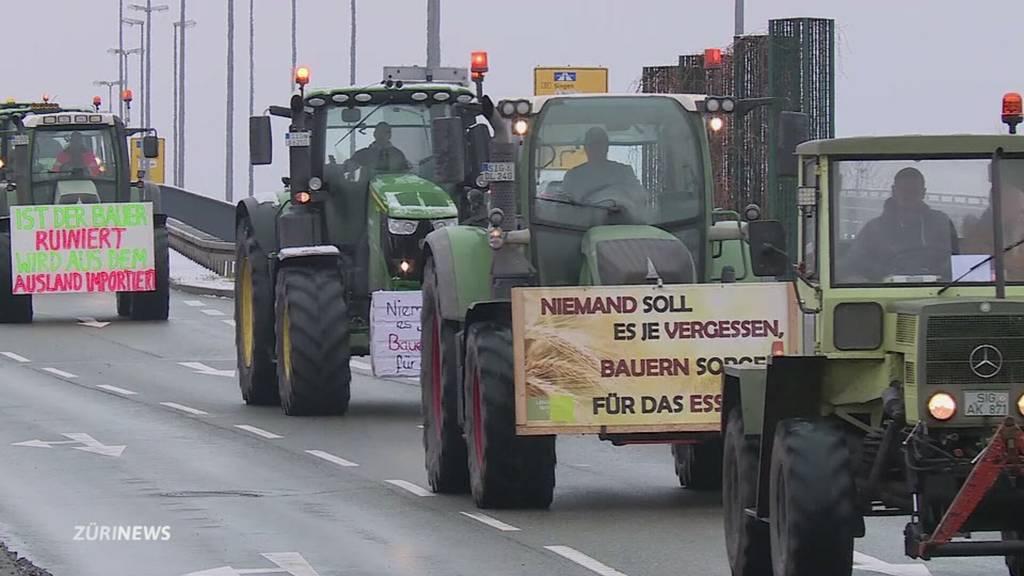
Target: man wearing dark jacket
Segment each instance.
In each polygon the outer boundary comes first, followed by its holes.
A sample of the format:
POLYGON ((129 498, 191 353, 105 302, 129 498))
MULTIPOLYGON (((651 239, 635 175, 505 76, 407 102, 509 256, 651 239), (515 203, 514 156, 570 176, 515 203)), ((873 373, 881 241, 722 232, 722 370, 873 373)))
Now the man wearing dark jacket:
POLYGON ((958 253, 958 237, 954 226, 946 213, 930 208, 924 201, 926 191, 924 175, 915 168, 909 167, 901 170, 895 175, 891 195, 885 202, 882 214, 865 224, 856 237, 849 251, 839 264, 837 272, 840 282, 882 282, 886 277, 896 275, 935 275, 946 281, 951 277, 951 255, 958 253))

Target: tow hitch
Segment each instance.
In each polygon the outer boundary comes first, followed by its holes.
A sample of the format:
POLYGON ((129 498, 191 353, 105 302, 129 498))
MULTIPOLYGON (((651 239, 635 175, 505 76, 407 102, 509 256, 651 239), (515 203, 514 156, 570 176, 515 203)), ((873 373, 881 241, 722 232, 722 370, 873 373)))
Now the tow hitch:
POLYGON ((959 532, 1004 471, 1014 477, 1024 473, 1024 432, 1012 418, 1007 418, 999 427, 977 461, 960 490, 956 495, 932 534, 923 534, 916 517, 905 529, 906 552, 910 557, 926 559, 948 556, 981 556, 1015 554, 1024 553, 1024 540, 950 542, 959 532))

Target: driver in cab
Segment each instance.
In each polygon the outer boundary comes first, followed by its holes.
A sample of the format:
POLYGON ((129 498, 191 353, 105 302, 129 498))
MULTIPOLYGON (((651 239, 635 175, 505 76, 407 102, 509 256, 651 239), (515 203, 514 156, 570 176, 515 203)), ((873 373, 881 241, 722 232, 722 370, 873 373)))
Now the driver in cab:
POLYGON ((410 165, 404 153, 391 143, 392 128, 388 123, 383 121, 378 123, 374 129, 374 140, 370 145, 355 152, 352 157, 344 163, 343 168, 347 171, 352 171, 360 167, 378 172, 394 172, 408 170, 410 165))
POLYGON ((85 144, 82 134, 76 131, 71 134, 68 145, 58 154, 50 172, 87 172, 92 177, 99 177, 101 173, 99 160, 93 152, 85 144))
POLYGON ((605 130, 599 127, 592 127, 586 133, 584 139, 584 148, 588 161, 573 168, 566 173, 563 182, 564 193, 574 202, 586 204, 599 191, 605 189, 626 189, 632 191, 640 188, 640 184, 632 168, 628 165, 613 161, 608 159, 609 145, 609 137, 605 130))
POLYGON ((926 188, 924 175, 917 168, 906 167, 895 174, 890 197, 885 201, 882 214, 866 223, 857 235, 846 256, 844 281, 883 282, 886 277, 898 275, 935 275, 948 280, 951 272, 950 255, 958 253, 958 236, 952 221, 945 213, 931 208, 925 202, 926 188))

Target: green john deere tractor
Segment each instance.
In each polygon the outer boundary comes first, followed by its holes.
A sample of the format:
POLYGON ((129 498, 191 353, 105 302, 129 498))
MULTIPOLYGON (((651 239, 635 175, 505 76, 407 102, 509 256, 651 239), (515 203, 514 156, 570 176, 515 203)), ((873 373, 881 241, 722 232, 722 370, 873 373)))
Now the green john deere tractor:
MULTIPOLYGON (((713 188, 707 132, 711 111, 736 109, 733 99, 690 95, 620 95, 598 94, 542 97, 498 102, 490 121, 495 133, 486 156, 477 156, 477 147, 469 146, 469 161, 481 167, 481 182, 489 184, 487 218, 482 224, 447 227, 427 235, 424 259, 421 365, 423 436, 428 481, 435 492, 459 493, 470 489, 479 507, 546 507, 551 503, 555 474, 555 436, 516 435, 521 416, 515 403, 511 288, 533 286, 556 287, 732 282, 756 279, 743 242, 751 223, 713 211, 713 188)), ((717 432, 677 433, 667 428, 649 433, 601 436, 617 444, 696 442, 692 450, 673 450, 683 484, 713 484, 720 471, 717 432)), ((802 115, 790 114, 783 121, 799 126, 802 115)), ((460 148, 459 133, 452 131, 450 149, 460 148)), ((748 214, 755 219, 759 211, 752 206, 748 214)))
MULTIPOLYGON (((432 121, 442 118, 464 131, 474 124, 481 108, 480 100, 466 86, 466 70, 451 68, 385 68, 385 81, 373 86, 304 91, 309 71, 300 68, 295 79, 303 91, 293 96, 290 107, 269 107, 270 114, 292 120, 287 135, 290 168, 283 192, 243 200, 237 206, 236 259, 236 338, 239 381, 243 398, 247 404, 281 404, 287 415, 345 413, 350 399, 350 355, 368 354, 371 295, 378 290, 418 290, 424 274, 420 248, 428 232, 458 223, 460 206, 472 206, 462 184, 476 179, 472 172, 436 177, 437 157, 457 151, 440 150, 432 140, 432 121)), ((270 117, 251 119, 251 163, 266 164, 271 162, 270 117)))
MULTIPOLYGON (((725 541, 734 576, 818 574, 849 575, 852 570, 854 539, 864 535, 866 517, 909 515, 903 536, 906 554, 923 559, 952 556, 1005 556, 1011 576, 1024 575, 1024 452, 1024 177, 1024 137, 1009 135, 940 135, 849 138, 809 142, 798 147, 801 163, 798 298, 804 316, 803 355, 774 357, 766 368, 739 367, 726 370, 723 393, 725 541), (993 539, 976 533, 988 531, 1003 535, 993 539)), ((755 263, 780 271, 787 267, 781 230, 753 238, 755 263)))
POLYGON ((0 323, 24 323, 33 321, 32 294, 12 294, 10 206, 19 205, 46 205, 148 202, 153 204, 155 291, 118 292, 116 298, 118 315, 136 320, 167 320, 169 307, 169 257, 165 215, 161 211, 159 187, 130 173, 128 137, 143 132, 143 153, 146 158, 155 158, 159 155, 158 140, 151 129, 127 128, 117 115, 85 109, 65 108, 51 102, 0 109, 0 184, 4 189, 0 204, 0 323), (85 155, 79 156, 79 161, 68 161, 58 167, 58 157, 73 142, 88 154, 89 161, 85 164, 85 155))

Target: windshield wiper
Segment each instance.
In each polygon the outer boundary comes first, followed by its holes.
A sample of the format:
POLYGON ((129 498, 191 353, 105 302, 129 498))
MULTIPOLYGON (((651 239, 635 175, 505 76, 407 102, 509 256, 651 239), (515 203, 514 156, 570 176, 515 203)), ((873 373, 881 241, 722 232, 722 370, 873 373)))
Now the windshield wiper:
POLYGON ((537 199, 540 200, 557 203, 574 206, 579 206, 603 209, 613 213, 619 211, 620 207, 613 199, 602 200, 601 202, 608 202, 612 205, 606 206, 595 203, 589 203, 577 202, 573 200, 549 197, 539 197, 538 195, 537 199))
MULTIPOLYGON (((958 283, 963 279, 979 268, 993 260, 994 255, 990 255, 976 264, 958 277, 939 289, 936 295, 940 295, 958 283)), ((1003 253, 1008 252, 1024 244, 1024 238, 1021 239, 1010 245, 1004 248, 1003 253)))
POLYGON ((388 103, 386 100, 376 107, 347 132, 342 138, 338 140, 334 146, 335 148, 339 145, 345 140, 356 130, 360 128, 365 128, 365 123, 371 116, 388 103))

